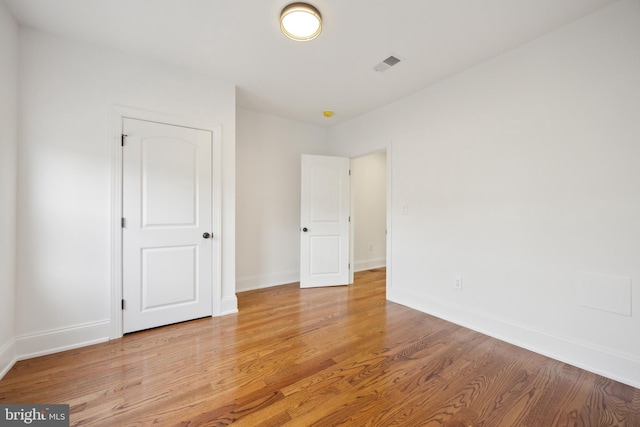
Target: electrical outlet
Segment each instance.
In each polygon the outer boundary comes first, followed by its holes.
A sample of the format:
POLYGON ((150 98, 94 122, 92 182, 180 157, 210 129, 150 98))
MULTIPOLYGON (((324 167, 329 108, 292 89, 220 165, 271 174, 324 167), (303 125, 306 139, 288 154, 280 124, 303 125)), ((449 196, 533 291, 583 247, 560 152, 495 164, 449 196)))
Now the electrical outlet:
POLYGON ((454 288, 456 288, 458 290, 462 290, 462 277, 458 277, 460 276, 456 277, 455 276, 454 283, 454 288))

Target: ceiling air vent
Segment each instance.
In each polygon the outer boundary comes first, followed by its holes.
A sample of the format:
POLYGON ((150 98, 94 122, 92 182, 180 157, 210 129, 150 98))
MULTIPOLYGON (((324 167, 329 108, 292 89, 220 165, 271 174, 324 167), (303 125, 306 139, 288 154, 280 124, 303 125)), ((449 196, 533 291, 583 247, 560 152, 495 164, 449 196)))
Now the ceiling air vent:
POLYGON ((401 59, 396 56, 392 55, 391 55, 380 63, 376 65, 373 67, 375 71, 379 72, 383 72, 401 62, 401 59))

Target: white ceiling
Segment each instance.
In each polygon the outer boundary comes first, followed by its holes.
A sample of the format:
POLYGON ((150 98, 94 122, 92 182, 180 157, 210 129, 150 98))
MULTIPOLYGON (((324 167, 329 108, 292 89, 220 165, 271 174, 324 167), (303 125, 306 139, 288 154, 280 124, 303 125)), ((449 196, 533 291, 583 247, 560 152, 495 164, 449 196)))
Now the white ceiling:
POLYGON ((398 99, 518 46, 609 4, 615 0, 310 0, 320 11, 324 20, 323 33, 311 42, 293 42, 280 33, 278 18, 282 8, 292 2, 287 0, 3 0, 20 24, 48 32, 131 53, 187 68, 237 85, 238 106, 329 127, 398 99), (406 60, 383 73, 374 72, 373 67, 392 53, 406 60), (324 109, 335 110, 334 118, 328 120, 321 115, 324 109))

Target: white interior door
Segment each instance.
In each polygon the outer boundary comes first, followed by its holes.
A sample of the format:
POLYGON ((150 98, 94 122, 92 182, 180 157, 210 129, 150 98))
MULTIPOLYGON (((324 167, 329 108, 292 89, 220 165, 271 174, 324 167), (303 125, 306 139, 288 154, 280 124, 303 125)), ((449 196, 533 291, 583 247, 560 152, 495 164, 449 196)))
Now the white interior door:
POLYGON ((212 225, 213 221, 212 202, 212 132, 142 120, 123 118, 123 197, 123 237, 123 333, 131 332, 212 315, 213 259, 212 225))
POLYGON ((349 168, 350 162, 349 158, 303 155, 301 161, 301 222, 300 287, 310 287, 344 285, 350 283, 349 267, 350 257, 350 183, 349 168))

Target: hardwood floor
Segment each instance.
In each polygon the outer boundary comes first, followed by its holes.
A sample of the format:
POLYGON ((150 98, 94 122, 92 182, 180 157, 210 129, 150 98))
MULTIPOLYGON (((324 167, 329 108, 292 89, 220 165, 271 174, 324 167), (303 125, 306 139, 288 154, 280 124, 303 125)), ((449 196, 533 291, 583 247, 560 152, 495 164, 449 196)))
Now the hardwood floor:
POLYGON ((137 333, 106 343, 18 362, 0 382, 0 403, 70 403, 72 425, 137 426, 147 425, 220 426, 231 424, 242 426, 534 426, 640 426, 640 390, 592 374, 385 300, 384 269, 356 273, 356 283, 349 287, 301 289, 295 284, 238 294, 240 313, 219 318, 208 318, 137 333))

